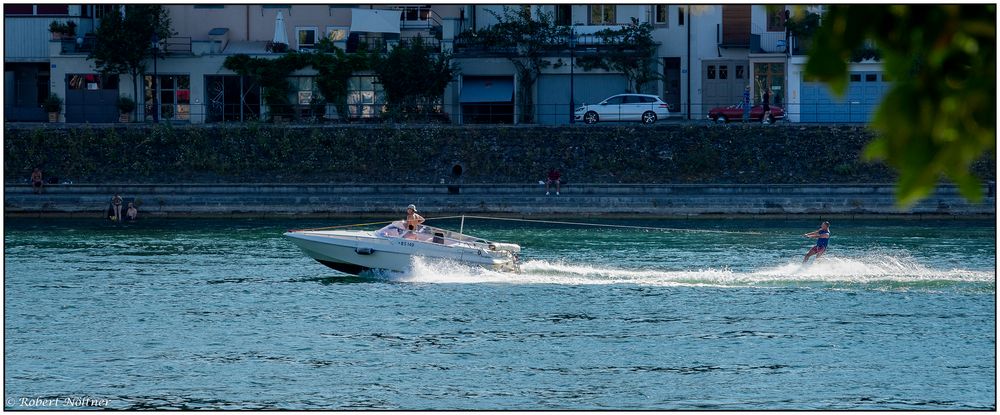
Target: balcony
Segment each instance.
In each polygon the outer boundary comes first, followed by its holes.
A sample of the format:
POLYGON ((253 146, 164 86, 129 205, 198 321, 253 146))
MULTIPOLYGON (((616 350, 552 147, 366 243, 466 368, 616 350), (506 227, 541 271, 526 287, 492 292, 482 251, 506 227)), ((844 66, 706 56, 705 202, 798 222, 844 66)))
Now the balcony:
POLYGON ((49 31, 49 26, 52 21, 69 22, 75 22, 77 33, 85 33, 91 31, 93 27, 93 19, 81 17, 25 16, 5 16, 4 21, 4 57, 5 61, 43 62, 48 61, 50 53, 50 42, 54 37, 49 31))
MULTIPOLYGON (((97 37, 92 33, 88 33, 82 37, 74 39, 64 38, 60 40, 60 54, 64 55, 83 54, 88 54, 92 52, 97 44, 97 37)), ((189 37, 172 37, 165 39, 162 43, 161 52, 164 56, 181 55, 192 55, 192 39, 189 37)))

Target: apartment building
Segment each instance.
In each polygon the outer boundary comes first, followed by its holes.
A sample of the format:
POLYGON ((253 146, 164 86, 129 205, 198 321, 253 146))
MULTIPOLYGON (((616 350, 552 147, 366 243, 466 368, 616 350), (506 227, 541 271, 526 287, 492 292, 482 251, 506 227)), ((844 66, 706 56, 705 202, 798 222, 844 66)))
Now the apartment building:
MULTIPOLYGON (((163 55, 137 83, 137 95, 128 76, 101 76, 87 57, 95 42, 93 32, 111 5, 4 5, 5 10, 5 121, 42 121, 45 117, 38 106, 50 90, 66 99, 61 121, 70 122, 113 122, 118 119, 114 103, 118 96, 135 96, 143 120, 197 123, 232 122, 267 119, 269 110, 263 101, 259 85, 222 67, 226 58, 240 53, 263 58, 281 56, 267 46, 278 39, 294 50, 309 51, 325 36, 350 54, 360 49, 381 52, 419 36, 435 49, 452 53, 461 73, 446 90, 440 108, 453 123, 516 123, 521 119, 516 97, 520 80, 507 55, 462 47, 461 33, 494 25, 506 7, 528 7, 533 16, 550 15, 558 25, 571 27, 574 43, 545 57, 555 64, 543 70, 532 91, 533 123, 568 124, 572 106, 595 102, 629 89, 623 74, 601 69, 584 70, 573 62, 577 57, 602 52, 596 32, 637 22, 652 24, 658 79, 640 91, 661 96, 678 118, 702 119, 711 107, 737 103, 748 84, 757 98, 765 87, 771 90, 774 103, 785 106, 792 121, 815 122, 866 122, 887 85, 877 62, 853 64, 847 100, 832 99, 824 85, 802 79, 807 44, 784 31, 785 13, 805 12, 800 8, 753 5, 590 4, 586 5, 302 5, 166 4, 175 36, 160 40, 158 53, 163 55), (52 20, 76 23, 76 36, 57 36, 48 30, 52 20)), ((357 72, 350 82, 349 105, 351 118, 378 117, 385 98, 375 75, 357 72)), ((307 67, 288 78, 294 87, 290 99, 305 111, 315 88, 315 71, 307 67)), ((326 109, 326 118, 337 118, 336 111, 326 109)))

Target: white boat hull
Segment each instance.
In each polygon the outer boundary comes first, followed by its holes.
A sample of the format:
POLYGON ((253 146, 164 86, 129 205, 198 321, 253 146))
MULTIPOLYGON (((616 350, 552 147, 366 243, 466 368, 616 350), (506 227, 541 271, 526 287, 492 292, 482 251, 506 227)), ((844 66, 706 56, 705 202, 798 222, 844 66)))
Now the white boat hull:
POLYGON ((415 257, 445 260, 478 266, 501 271, 518 271, 517 254, 506 251, 490 250, 489 245, 476 246, 475 244, 457 243, 451 241, 447 243, 401 238, 391 238, 381 237, 370 231, 291 231, 284 234, 308 256, 329 267, 342 272, 356 275, 369 270, 384 270, 396 272, 404 272, 410 269, 415 257))

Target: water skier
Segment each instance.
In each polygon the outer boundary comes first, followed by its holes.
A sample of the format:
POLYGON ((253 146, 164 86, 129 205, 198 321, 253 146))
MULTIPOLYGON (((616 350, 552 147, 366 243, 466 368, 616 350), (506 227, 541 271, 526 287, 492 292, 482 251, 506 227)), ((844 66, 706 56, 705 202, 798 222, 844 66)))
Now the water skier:
POLYGON ((805 237, 817 239, 816 245, 811 248, 810 250, 805 256, 803 260, 804 265, 812 255, 816 255, 817 260, 824 254, 827 248, 830 235, 829 228, 830 222, 824 221, 821 225, 820 229, 816 231, 804 234, 805 237))

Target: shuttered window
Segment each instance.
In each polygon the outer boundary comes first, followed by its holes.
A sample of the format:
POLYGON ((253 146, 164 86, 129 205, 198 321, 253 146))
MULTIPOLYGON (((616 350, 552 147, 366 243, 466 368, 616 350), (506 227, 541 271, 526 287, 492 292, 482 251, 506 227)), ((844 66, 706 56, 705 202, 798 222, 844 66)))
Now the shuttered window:
POLYGON ((728 46, 744 46, 748 47, 750 42, 751 10, 751 5, 722 5, 722 44, 728 46))

